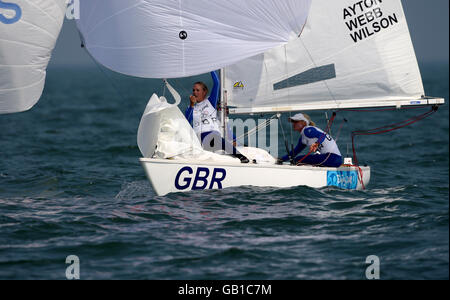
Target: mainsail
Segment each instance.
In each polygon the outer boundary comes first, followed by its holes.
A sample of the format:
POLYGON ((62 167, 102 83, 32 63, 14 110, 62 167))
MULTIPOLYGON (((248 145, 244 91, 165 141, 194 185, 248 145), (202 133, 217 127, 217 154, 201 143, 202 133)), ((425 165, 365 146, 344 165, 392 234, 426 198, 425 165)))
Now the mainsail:
POLYGON ((313 0, 308 21, 300 37, 289 43, 248 59, 226 68, 226 88, 229 96, 228 105, 238 107, 230 112, 239 113, 347 108, 412 104, 429 104, 421 100, 424 90, 418 65, 402 5, 400 0, 369 0, 365 1, 349 0, 313 0))
POLYGON ((93 57, 103 65, 114 71, 128 75, 149 78, 177 78, 206 73, 237 62, 288 42, 300 35, 308 14, 311 0, 179 0, 80 0, 81 13, 77 25, 86 48, 93 57))
POLYGON ((46 69, 61 29, 66 9, 65 0, 15 0, 6 2, 0 0, 0 114, 20 112, 30 109, 41 97, 46 77, 46 69))

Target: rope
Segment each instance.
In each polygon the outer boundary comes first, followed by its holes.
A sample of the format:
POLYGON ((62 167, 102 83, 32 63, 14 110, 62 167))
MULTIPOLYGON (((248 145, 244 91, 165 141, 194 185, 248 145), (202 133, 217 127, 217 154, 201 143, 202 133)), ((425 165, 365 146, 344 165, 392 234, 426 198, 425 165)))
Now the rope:
MULTIPOLYGON (((289 83, 290 78, 288 61, 287 50, 287 46, 285 45, 284 44, 285 62, 285 67, 287 79, 287 84, 288 102, 289 106, 291 102, 290 85, 290 81, 289 83)), ((293 141, 294 137, 293 133, 293 129, 291 127, 290 131, 291 147, 292 154, 294 150, 293 141)), ((292 117, 292 111, 289 112, 289 117, 292 117)), ((288 145, 287 148, 288 154, 290 153, 288 145)), ((293 163, 293 156, 291 159, 291 163, 293 163)), ((285 141, 286 145, 287 145, 287 140, 285 141)))
POLYGON ((248 137, 253 135, 257 133, 258 131, 267 127, 268 127, 273 119, 278 118, 278 117, 279 116, 275 115, 273 116, 265 121, 265 122, 260 124, 247 132, 247 134, 245 133, 242 135, 236 138, 237 140, 242 138, 246 136, 248 137))
MULTIPOLYGON (((381 134, 397 130, 413 124, 422 120, 430 116, 435 113, 438 109, 437 104, 431 108, 431 110, 425 113, 403 121, 396 123, 377 128, 367 130, 363 131, 361 130, 352 132, 352 139, 353 157, 355 166, 359 168, 360 181, 364 190, 365 188, 363 178, 362 170, 359 166, 356 153, 355 141, 355 137, 359 135, 365 135, 363 136, 381 134)), ((382 111, 391 110, 391 109, 387 109, 382 111)), ((372 111, 374 110, 369 110, 372 111)))
POLYGON ((188 97, 193 93, 185 87, 185 86, 180 83, 178 79, 172 79, 172 83, 173 82, 175 86, 176 84, 177 89, 183 90, 183 91, 188 97))
MULTIPOLYGON (((317 67, 317 65, 314 60, 309 50, 306 46, 303 41, 303 39, 300 39, 301 42, 309 57, 313 64, 316 69, 317 67)), ((323 82, 327 89, 330 95, 335 102, 337 105, 338 103, 335 96, 334 95, 326 80, 323 80, 323 82)))
MULTIPOLYGON (((288 154, 291 164, 293 164, 293 157, 290 155, 291 151, 289 150, 288 141, 286 138, 285 132, 284 129, 281 118, 279 118, 279 122, 281 126, 282 130, 282 132, 285 144, 286 150, 288 154)), ((292 152, 293 154, 293 151, 292 152)))
POLYGON ((354 160, 358 166, 356 154, 356 150, 354 141, 356 136, 361 135, 367 136, 368 135, 374 135, 381 134, 397 130, 413 124, 422 120, 430 116, 436 112, 438 108, 437 106, 433 106, 430 111, 415 117, 396 123, 377 128, 361 131, 352 131, 352 140, 354 160))
POLYGON ((166 93, 167 86, 165 85, 167 84, 163 84, 163 89, 162 96, 165 97, 166 93))
POLYGON ((360 166, 352 164, 353 165, 349 165, 349 167, 353 167, 358 168, 358 179, 362 186, 362 189, 365 190, 365 187, 363 179, 363 172, 360 166))
POLYGON ((342 129, 344 124, 348 122, 347 119, 343 118, 343 120, 338 131, 338 133, 335 139, 336 143, 338 142, 340 135, 342 129))

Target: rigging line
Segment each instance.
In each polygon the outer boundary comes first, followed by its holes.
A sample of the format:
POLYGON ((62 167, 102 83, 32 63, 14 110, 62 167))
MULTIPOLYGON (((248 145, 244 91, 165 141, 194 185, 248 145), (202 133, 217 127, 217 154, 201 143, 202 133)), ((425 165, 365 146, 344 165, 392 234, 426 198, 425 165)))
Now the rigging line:
POLYGON ((268 127, 267 120, 265 123, 261 123, 261 124, 257 126, 240 136, 235 139, 239 139, 247 137, 245 136, 250 137, 254 135, 260 130, 264 128, 268 127), (263 125, 265 126, 262 126, 263 125))
POLYGON ((165 99, 165 97, 167 86, 165 82, 165 80, 163 80, 163 90, 162 95, 165 99))
POLYGON ((279 121, 282 129, 282 133, 285 141, 286 141, 286 137, 284 129, 282 122, 282 120, 280 116, 279 121))
POLYGON ((422 120, 432 115, 438 110, 438 106, 434 105, 431 110, 423 114, 409 119, 404 121, 389 125, 378 128, 368 130, 364 131, 356 131, 352 132, 352 137, 353 157, 355 165, 359 165, 357 160, 355 142, 355 137, 359 135, 374 135, 381 134, 389 132, 400 129, 413 124, 422 120), (380 131, 372 132, 376 130, 380 131))
POLYGON ((183 91, 187 96, 188 98, 190 94, 191 96, 191 91, 186 88, 180 83, 178 79, 172 79, 172 80, 177 87, 179 89, 183 90, 183 91))
MULTIPOLYGON (((278 119, 282 129, 282 132, 284 140, 287 153, 288 156, 290 160, 291 164, 293 164, 293 158, 289 149, 288 142, 286 138, 285 132, 284 129, 282 122, 282 120, 281 115, 279 119, 278 119)), ((293 150, 292 153, 293 155, 293 150)))
MULTIPOLYGON (((325 116, 327 124, 329 123, 328 113, 326 112, 325 111, 325 116)), ((331 135, 331 130, 330 133, 331 135)), ((328 128, 327 129, 328 131, 328 128)))
POLYGON ((338 131, 338 133, 336 139, 335 138, 336 143, 337 143, 340 137, 341 131, 344 125, 344 124, 348 122, 344 117, 343 120, 338 131))
POLYGON ((407 120, 407 123, 403 122, 395 126, 395 127, 391 126, 387 126, 379 128, 380 129, 385 129, 375 132, 371 132, 378 129, 374 129, 365 131, 354 131, 353 133, 355 136, 360 135, 375 135, 389 132, 406 127, 406 126, 411 125, 419 121, 424 119, 434 113, 434 111, 432 111, 424 114, 418 117, 407 120))
MULTIPOLYGON (((285 66, 287 79, 287 83, 288 89, 287 87, 288 98, 288 102, 289 106, 291 104, 290 91, 290 84, 289 82, 290 78, 288 64, 287 49, 287 45, 284 45, 285 59, 285 66)), ((293 139, 293 130, 292 125, 290 129, 291 145, 291 149, 292 153, 294 152, 293 139)), ((292 117, 292 111, 289 112, 289 117, 292 117)), ((290 153, 288 149, 288 154, 290 153)))
POLYGON ((88 50, 86 46, 85 40, 83 35, 77 27, 77 31, 78 31, 81 43, 81 48, 83 48, 86 52, 90 58, 101 72, 108 80, 108 81, 116 92, 125 103, 127 101, 123 94, 120 91, 120 90, 115 84, 112 78, 110 78, 91 54, 88 50))
POLYGON ((100 71, 101 71, 111 85, 115 91, 125 103, 127 101, 125 97, 121 92, 117 86, 116 85, 113 79, 107 75, 107 74, 99 64, 91 57, 100 71))
POLYGON ((246 136, 248 137, 253 135, 257 133, 258 131, 263 129, 269 127, 272 120, 278 117, 275 115, 270 118, 266 120, 264 121, 266 122, 261 123, 247 132, 247 134, 244 133, 244 134, 236 138, 239 139, 240 139, 246 136))
MULTIPOLYGON (((81 47, 85 49, 88 54, 88 55, 97 67, 106 78, 111 85, 115 91, 120 97, 125 103, 127 101, 125 97, 120 91, 120 90, 116 85, 112 78, 109 77, 103 69, 87 50, 83 41, 81 47)), ((80 36, 81 38, 81 35, 80 36)))
MULTIPOLYGON (((332 134, 332 130, 331 125, 332 127, 332 121, 330 124, 330 119, 328 118, 328 114, 329 113, 325 112, 327 124, 327 128, 326 129, 327 133, 331 136, 332 134)), ((335 112, 333 112, 332 115, 333 116, 335 117, 337 113, 335 112)))
POLYGON ((378 132, 383 133, 396 130, 406 126, 414 123, 422 119, 427 115, 435 112, 433 110, 425 113, 421 115, 413 117, 397 123, 395 123, 381 127, 365 130, 356 130, 352 132, 356 134, 357 135, 371 135, 378 134, 378 132), (409 123, 412 122, 413 120, 413 123, 409 123))
POLYGON ((266 123, 262 123, 257 126, 253 128, 246 133, 245 133, 235 139, 238 140, 244 138, 245 141, 245 137, 249 138, 254 135, 256 135, 259 130, 268 126, 266 123), (261 125, 265 125, 266 126, 261 126, 261 125))
MULTIPOLYGON (((317 69, 317 65, 314 60, 310 52, 304 43, 302 39, 300 39, 301 42, 308 55, 312 62, 315 68, 316 67, 317 69)), ((330 95, 337 105, 339 106, 339 104, 336 99, 329 86, 325 79, 323 82, 325 85, 330 95)))

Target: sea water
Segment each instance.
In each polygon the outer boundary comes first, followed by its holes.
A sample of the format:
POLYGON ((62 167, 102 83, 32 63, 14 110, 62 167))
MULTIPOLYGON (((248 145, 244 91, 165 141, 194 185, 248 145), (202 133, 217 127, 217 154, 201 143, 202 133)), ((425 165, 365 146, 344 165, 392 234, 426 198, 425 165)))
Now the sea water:
MULTIPOLYGON (((77 261, 80 279, 367 279, 367 271, 376 261, 380 279, 449 279, 449 145, 448 64, 427 64, 421 66, 427 95, 445 97, 447 103, 431 117, 401 130, 381 135, 356 137, 358 162, 372 166, 372 178, 365 191, 348 191, 335 188, 314 189, 302 186, 287 189, 243 187, 212 191, 202 191, 156 196, 138 160, 141 155, 135 141, 140 118, 152 93, 167 94, 160 81, 124 77, 99 68, 50 67, 43 97, 31 111, 10 115, 0 115, 0 279, 66 279, 66 271, 77 261)), ((332 130, 344 155, 352 154, 350 133, 354 130, 370 129, 402 121, 424 112, 426 108, 421 110, 406 110, 371 113, 353 112, 339 112, 332 130)), ((174 85, 183 95, 182 110, 187 106, 187 95, 194 81, 204 80, 211 85, 210 77, 206 76, 175 81, 174 85)), ((288 143, 296 143, 298 136, 290 131, 285 116, 283 125, 288 143)), ((310 115, 322 129, 326 124, 324 112, 314 112, 310 115)), ((284 153, 284 137, 279 128, 280 155, 284 153)))

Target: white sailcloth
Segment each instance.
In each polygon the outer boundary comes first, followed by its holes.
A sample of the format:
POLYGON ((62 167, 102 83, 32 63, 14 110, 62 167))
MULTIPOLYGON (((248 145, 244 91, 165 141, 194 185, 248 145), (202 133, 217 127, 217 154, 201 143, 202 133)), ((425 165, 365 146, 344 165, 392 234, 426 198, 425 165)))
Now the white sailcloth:
POLYGON ((20 112, 30 109, 41 98, 46 76, 46 69, 61 29, 66 9, 65 0, 15 0, 6 2, 0 1, 0 114, 20 112))
MULTIPOLYGON (((240 162, 235 158, 218 154, 204 150, 197 136, 185 117, 178 107, 178 103, 172 104, 167 103, 166 97, 158 97, 155 93, 149 101, 141 120, 138 131, 138 146, 143 156, 147 158, 155 158, 177 160, 192 160, 208 162, 218 162, 227 163, 240 162)), ((261 157, 262 151, 255 152, 261 157)), ((267 161, 269 155, 264 157, 267 161)))
POLYGON ((227 66, 285 43, 299 35, 306 21, 311 0, 191 0, 80 0, 81 13, 77 25, 87 50, 97 61, 114 71, 133 76, 152 78, 177 78, 201 74, 227 66))
POLYGON ((370 0, 366 1, 348 0, 313 0, 308 21, 300 38, 262 54, 245 60, 226 69, 226 88, 229 93, 229 105, 238 107, 235 113, 250 112, 301 110, 367 106, 372 103, 379 107, 382 102, 410 99, 419 99, 424 93, 422 81, 408 27, 400 0, 370 0))

